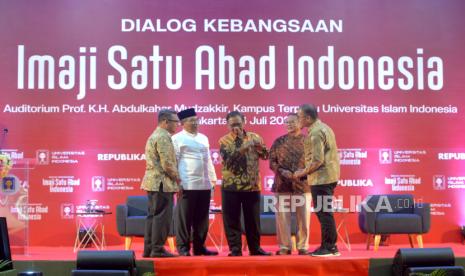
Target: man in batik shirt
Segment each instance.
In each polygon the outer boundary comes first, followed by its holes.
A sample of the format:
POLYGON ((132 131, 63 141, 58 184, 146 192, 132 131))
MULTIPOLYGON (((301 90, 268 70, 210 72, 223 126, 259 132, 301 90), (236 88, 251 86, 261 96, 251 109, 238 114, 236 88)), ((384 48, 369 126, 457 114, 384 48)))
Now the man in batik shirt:
POLYGON ((173 257, 173 254, 165 250, 164 245, 167 239, 172 221, 173 201, 173 196, 179 189, 180 182, 175 153, 171 137, 175 132, 179 122, 176 112, 169 110, 161 110, 158 115, 158 126, 148 139, 145 147, 146 165, 146 169, 141 188, 147 192, 148 200, 148 212, 146 220, 146 226, 144 238, 144 248, 143 257, 173 257))
POLYGON ((299 169, 305 168, 304 147, 304 141, 305 137, 301 132, 296 113, 292 113, 287 116, 285 123, 288 133, 276 139, 270 150, 270 169, 275 173, 274 184, 271 191, 277 195, 276 217, 277 237, 279 248, 277 255, 287 255, 291 254, 292 247, 291 234, 291 213, 296 212, 297 230, 297 247, 299 255, 308 255, 308 250, 311 198, 310 188, 306 181, 306 176, 302 179, 293 179, 293 173, 299 169))
POLYGON ((335 135, 332 129, 326 124, 319 119, 317 109, 314 105, 306 104, 300 106, 298 113, 299 122, 302 127, 308 127, 308 134, 304 142, 305 168, 294 173, 294 178, 299 179, 305 176, 311 189, 313 203, 321 228, 321 246, 310 255, 317 257, 341 256, 336 245, 337 239, 337 232, 332 209, 332 200, 336 186, 340 176, 340 164, 335 135))
POLYGON ((268 152, 261 137, 257 134, 251 132, 247 132, 243 129, 244 117, 238 110, 228 113, 226 118, 230 132, 219 140, 220 148, 220 153, 223 160, 222 177, 222 197, 223 219, 226 234, 230 251, 229 256, 242 256, 241 225, 241 209, 243 214, 245 230, 250 255, 272 255, 268 252, 265 252, 260 246, 260 198, 261 182, 259 174, 259 159, 267 159, 268 152))

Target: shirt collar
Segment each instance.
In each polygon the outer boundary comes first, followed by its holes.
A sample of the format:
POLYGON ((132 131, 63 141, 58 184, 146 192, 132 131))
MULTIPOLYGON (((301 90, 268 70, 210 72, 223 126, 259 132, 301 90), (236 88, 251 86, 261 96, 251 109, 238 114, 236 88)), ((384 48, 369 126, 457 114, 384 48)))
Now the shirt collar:
POLYGON ((321 123, 320 119, 316 119, 308 128, 309 133, 313 128, 317 126, 321 123))
POLYGON ((287 136, 288 137, 292 139, 298 139, 302 137, 303 136, 305 135, 301 133, 300 133, 297 135, 292 135, 288 133, 286 134, 287 136))
POLYGON ((161 127, 158 126, 156 130, 157 130, 161 132, 170 136, 172 136, 170 132, 169 132, 165 129, 161 127))
POLYGON ((193 134, 189 132, 184 129, 180 132, 183 133, 185 135, 187 135, 191 137, 196 137, 198 134, 199 133, 193 134))

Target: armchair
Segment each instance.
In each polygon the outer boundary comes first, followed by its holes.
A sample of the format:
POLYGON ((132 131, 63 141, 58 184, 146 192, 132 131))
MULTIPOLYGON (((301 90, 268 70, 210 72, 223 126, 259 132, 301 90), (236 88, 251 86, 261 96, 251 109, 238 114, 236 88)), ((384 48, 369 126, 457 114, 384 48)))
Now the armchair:
POLYGON ((423 243, 422 234, 427 233, 430 228, 430 203, 415 203, 411 194, 387 194, 383 195, 369 195, 362 205, 359 215, 359 226, 362 232, 368 234, 367 243, 367 250, 369 249, 372 237, 374 237, 374 251, 378 251, 381 235, 392 234, 408 234, 411 247, 415 247, 413 240, 416 235, 419 248, 423 248, 423 243))
MULTIPOLYGON (((116 209, 117 229, 118 233, 125 238, 125 250, 129 250, 131 248, 132 238, 135 237, 144 237, 146 218, 148 210, 148 200, 147 196, 128 196, 126 204, 118 205, 116 209)), ((175 248, 174 243, 174 215, 173 220, 170 231, 168 239, 169 246, 171 251, 174 251, 175 248)))

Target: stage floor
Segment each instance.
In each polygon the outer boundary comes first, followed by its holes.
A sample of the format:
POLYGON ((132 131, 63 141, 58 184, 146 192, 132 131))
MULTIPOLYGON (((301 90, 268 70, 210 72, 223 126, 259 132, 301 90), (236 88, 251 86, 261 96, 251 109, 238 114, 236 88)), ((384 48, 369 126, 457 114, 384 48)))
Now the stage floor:
MULTIPOLYGON (((248 252, 244 251, 244 257, 228 257, 226 248, 219 256, 209 257, 194 257, 160 258, 156 259, 150 258, 142 258, 142 243, 134 243, 132 248, 135 252, 137 260, 141 263, 153 263, 157 275, 281 275, 390 275, 384 273, 389 267, 398 248, 409 248, 408 244, 396 244, 380 247, 378 252, 367 251, 364 244, 353 244, 351 252, 344 248, 340 248, 341 257, 319 258, 308 256, 300 256, 295 252, 290 256, 273 256, 269 257, 253 256, 248 257, 248 252)), ((13 260, 21 267, 33 266, 50 265, 50 261, 58 262, 63 261, 67 262, 69 267, 77 259, 72 247, 30 247, 26 255, 13 255, 13 260)), ((443 244, 426 244, 425 247, 452 247, 459 265, 465 264, 465 245, 458 243, 445 243, 443 244)), ((265 250, 275 252, 278 248, 275 246, 264 246, 265 250)), ((107 250, 122 250, 123 246, 108 246, 107 250)), ((311 249, 317 248, 315 244, 311 249)))

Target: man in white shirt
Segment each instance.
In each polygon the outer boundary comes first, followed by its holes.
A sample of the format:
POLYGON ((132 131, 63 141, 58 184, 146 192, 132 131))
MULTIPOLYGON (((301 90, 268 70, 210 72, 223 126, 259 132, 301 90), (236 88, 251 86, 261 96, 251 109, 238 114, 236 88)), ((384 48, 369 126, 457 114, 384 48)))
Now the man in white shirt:
POLYGON ((192 246, 194 255, 217 255, 218 252, 208 250, 205 245, 205 241, 207 236, 209 223, 209 212, 211 193, 217 179, 215 171, 210 154, 208 137, 198 132, 198 121, 194 108, 181 111, 178 115, 183 127, 182 131, 172 136, 173 143, 178 163, 178 168, 181 181, 182 192, 178 200, 176 214, 176 237, 177 249, 180 256, 190 256, 191 241, 191 228, 192 230, 192 246))

